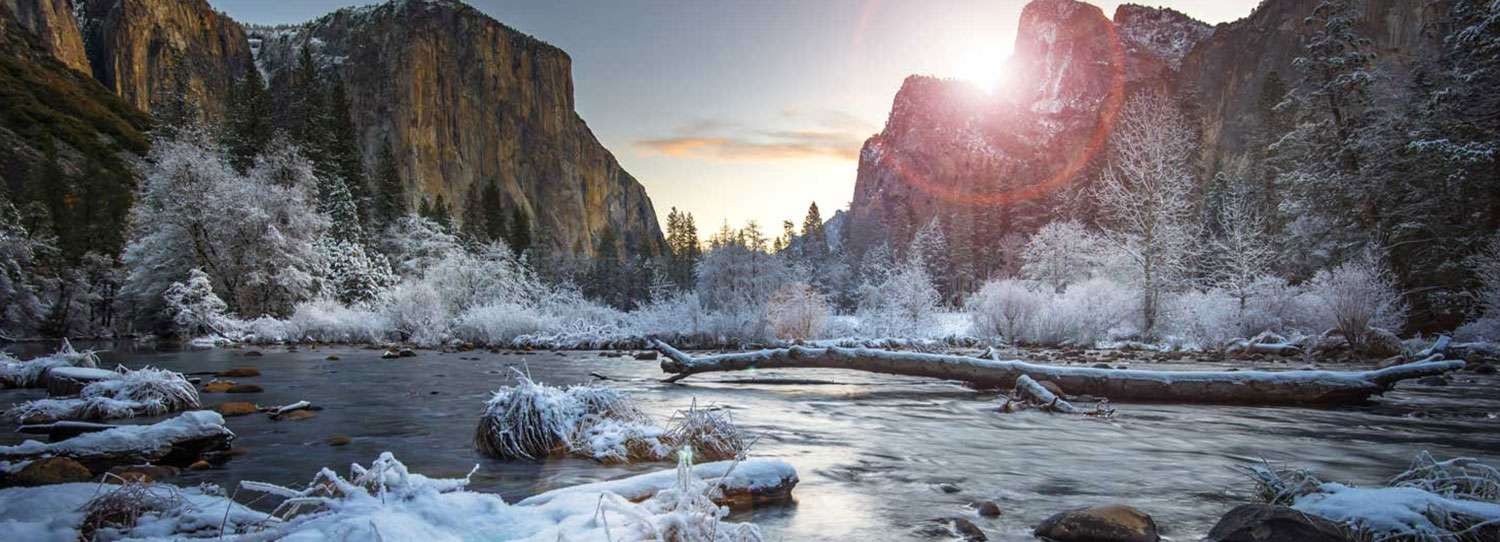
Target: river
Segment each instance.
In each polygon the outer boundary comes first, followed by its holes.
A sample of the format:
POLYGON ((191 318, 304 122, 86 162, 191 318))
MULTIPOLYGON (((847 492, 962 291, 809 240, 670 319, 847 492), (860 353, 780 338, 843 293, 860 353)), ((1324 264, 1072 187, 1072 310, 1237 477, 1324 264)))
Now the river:
MULTIPOLYGON (((388 450, 418 473, 457 477, 480 465, 470 489, 500 493, 510 502, 549 489, 671 467, 667 464, 607 466, 576 458, 535 463, 500 461, 480 456, 470 443, 478 416, 491 391, 511 384, 510 367, 528 371, 536 381, 559 385, 587 382, 599 372, 662 420, 694 401, 730 409, 737 423, 759 437, 752 456, 784 458, 800 471, 794 504, 738 513, 732 519, 760 524, 768 540, 931 540, 927 520, 955 516, 969 517, 994 540, 1032 540, 1030 529, 1053 512, 1095 504, 1126 503, 1150 513, 1172 541, 1196 541, 1231 507, 1247 501, 1250 483, 1232 468, 1267 460, 1307 466, 1326 480, 1376 484, 1401 471, 1423 449, 1438 457, 1469 456, 1500 466, 1500 377, 1460 372, 1448 387, 1408 383, 1370 405, 1335 409, 1119 404, 1116 418, 1099 419, 1032 412, 998 414, 997 395, 950 382, 832 370, 759 371, 755 379, 797 379, 798 384, 732 383, 746 374, 699 375, 676 384, 663 384, 657 362, 583 352, 533 354, 420 352, 417 357, 384 361, 379 350, 356 348, 266 348, 258 358, 237 349, 168 350, 116 345, 100 354, 105 367, 150 365, 185 372, 215 371, 242 366, 257 366, 264 375, 237 381, 262 385, 266 392, 252 395, 203 394, 205 405, 244 400, 272 406, 306 399, 325 409, 311 420, 274 422, 262 414, 227 419, 246 453, 219 469, 184 473, 174 484, 213 482, 229 487, 244 479, 303 486, 323 465, 346 471, 348 463, 366 463, 388 450), (994 500, 1004 512, 997 518, 979 518, 969 504, 994 500), (324 442, 334 434, 352 437, 351 444, 334 448, 324 442)), ((0 404, 7 405, 46 395, 42 390, 2 390, 0 404)), ((1226 364, 1139 364, 1135 367, 1222 369, 1226 364)), ((3 430, 0 445, 20 442, 25 436, 3 430)))

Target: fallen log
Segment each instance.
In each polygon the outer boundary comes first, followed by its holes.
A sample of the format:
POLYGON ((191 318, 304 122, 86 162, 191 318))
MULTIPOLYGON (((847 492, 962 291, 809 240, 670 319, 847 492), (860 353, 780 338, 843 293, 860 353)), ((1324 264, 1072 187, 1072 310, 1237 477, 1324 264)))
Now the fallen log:
POLYGON ((1087 412, 1062 399, 1030 377, 1023 374, 1017 378, 1015 389, 1016 394, 1029 399, 1036 404, 1047 410, 1068 414, 1083 414, 1087 412))
POLYGON ((690 356, 658 340, 649 340, 650 345, 665 355, 660 367, 672 375, 665 380, 672 383, 692 375, 709 372, 787 368, 833 368, 962 381, 984 389, 1005 389, 1014 387, 1019 376, 1052 381, 1073 394, 1106 397, 1114 401, 1267 405, 1323 405, 1360 402, 1391 389, 1398 381, 1441 374, 1464 367, 1464 361, 1428 361, 1369 371, 1300 370, 1296 371, 1160 371, 1056 366, 964 356, 837 347, 823 348, 795 347, 696 357, 690 356))
POLYGON ((87 433, 96 432, 117 428, 122 426, 116 425, 77 421, 59 421, 50 423, 21 425, 17 430, 18 433, 27 434, 47 434, 49 442, 56 442, 87 433))

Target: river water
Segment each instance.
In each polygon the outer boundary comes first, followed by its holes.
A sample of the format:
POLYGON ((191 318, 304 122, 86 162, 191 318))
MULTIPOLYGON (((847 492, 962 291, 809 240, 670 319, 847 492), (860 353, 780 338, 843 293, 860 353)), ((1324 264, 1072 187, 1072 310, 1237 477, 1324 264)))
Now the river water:
MULTIPOLYGON (((266 392, 252 395, 203 394, 205 405, 246 400, 269 406, 306 399, 325 409, 311 420, 274 422, 262 414, 227 419, 247 453, 217 470, 184 473, 175 483, 215 482, 228 487, 243 479, 302 486, 324 465, 346 472, 349 462, 367 463, 388 450, 414 470, 430 476, 460 477, 479 464, 471 489, 499 493, 512 502, 544 490, 670 467, 667 463, 607 467, 587 460, 566 459, 536 463, 499 461, 476 454, 470 441, 482 406, 493 390, 511 384, 511 366, 528 370, 535 380, 556 385, 582 383, 601 373, 661 420, 694 401, 730 409, 737 423, 760 437, 751 455, 785 459, 797 468, 800 478, 793 504, 737 513, 732 519, 760 524, 768 540, 933 540, 928 520, 957 516, 969 518, 995 540, 1031 540, 1031 527, 1056 511, 1097 504, 1127 503, 1151 514, 1171 541, 1195 541, 1204 535, 1222 513, 1248 499, 1249 483, 1232 468, 1267 460, 1304 465, 1328 480, 1374 485, 1399 472, 1423 449, 1440 458, 1465 455, 1500 465, 1500 378, 1460 372, 1448 387, 1408 383, 1370 405, 1336 409, 1117 404, 1118 416, 1109 420, 1031 412, 998 414, 997 395, 949 382, 832 370, 758 371, 755 380, 796 379, 794 384, 733 383, 746 373, 698 375, 676 384, 663 384, 657 363, 584 352, 533 354, 420 352, 418 357, 383 361, 378 350, 354 348, 269 348, 258 358, 236 349, 162 351, 116 345, 101 354, 106 366, 156 366, 184 372, 215 371, 242 366, 257 366, 264 375, 237 381, 262 385, 266 392), (970 503, 994 500, 1004 512, 994 519, 976 516, 970 503), (353 437, 348 446, 330 447, 324 441, 335 434, 353 437)), ((0 406, 44 396, 41 390, 0 390, 0 406)), ((1225 368, 1223 364, 1171 365, 1135 363, 1135 368, 1225 368)), ((20 442, 24 436, 0 430, 0 445, 20 442)))

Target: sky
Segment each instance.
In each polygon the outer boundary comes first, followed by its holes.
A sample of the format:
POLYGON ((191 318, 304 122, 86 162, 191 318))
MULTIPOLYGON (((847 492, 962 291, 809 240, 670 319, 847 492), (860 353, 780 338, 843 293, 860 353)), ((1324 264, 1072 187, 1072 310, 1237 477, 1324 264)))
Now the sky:
MULTIPOLYGON (((1004 80, 1003 62, 1011 54, 1023 0, 468 0, 470 4, 508 25, 564 49, 572 58, 577 111, 608 149, 646 188, 662 221, 672 206, 694 214, 700 232, 707 234, 726 222, 737 227, 753 219, 767 232, 779 232, 782 220, 800 221, 810 203, 816 201, 825 218, 848 206, 856 176, 858 150, 866 138, 880 131, 902 79, 913 74, 960 78, 988 87, 1004 80)), ((369 0, 209 0, 216 8, 243 22, 270 24, 303 22, 344 6, 370 4, 369 0)), ((1140 3, 1170 7, 1213 25, 1248 16, 1258 0, 1147 0, 1140 3)), ((1095 1, 1109 15, 1121 1, 1095 1)))

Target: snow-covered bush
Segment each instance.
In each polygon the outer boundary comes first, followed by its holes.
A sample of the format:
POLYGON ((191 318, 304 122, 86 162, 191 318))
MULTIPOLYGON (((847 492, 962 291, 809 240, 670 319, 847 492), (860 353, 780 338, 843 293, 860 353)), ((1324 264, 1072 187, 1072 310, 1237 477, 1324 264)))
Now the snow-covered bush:
POLYGON ((38 277, 34 269, 37 263, 38 252, 46 248, 39 237, 31 235, 22 224, 19 210, 0 192, 0 299, 5 300, 0 305, 0 336, 15 338, 32 332, 43 317, 43 307, 40 298, 40 288, 35 282, 38 277))
POLYGON ((1023 250, 1021 272, 1024 277, 1047 284, 1056 291, 1060 291, 1070 284, 1090 278, 1098 265, 1100 256, 1100 240, 1082 224, 1074 220, 1051 222, 1044 226, 1028 240, 1023 250))
POLYGON ((1023 342, 1044 345, 1070 344, 1087 347, 1111 337, 1117 329, 1122 328, 1131 314, 1135 313, 1139 295, 1132 290, 1108 279, 1094 278, 1070 286, 1037 313, 1031 333, 1023 336, 1023 342))
POLYGON ((1479 286, 1475 294, 1478 317, 1459 328, 1455 333, 1456 338, 1467 341, 1500 341, 1500 235, 1495 235, 1483 251, 1471 258, 1468 263, 1475 276, 1479 286))
POLYGON ((423 282, 414 283, 403 282, 392 289, 385 311, 393 329, 400 338, 419 345, 430 346, 441 344, 448 336, 448 315, 441 297, 435 289, 423 282))
POLYGON ((700 340, 706 337, 709 331, 711 314, 703 307, 696 292, 689 291, 654 300, 630 313, 628 319, 639 334, 654 336, 670 342, 675 339, 684 338, 691 340, 700 340))
POLYGON ((1039 291, 1037 285, 1017 280, 1006 279, 984 283, 983 287, 966 301, 966 310, 972 322, 972 331, 982 337, 1000 337, 1013 345, 1033 330, 1037 313, 1054 300, 1053 295, 1048 292, 1039 291))
POLYGON ((231 331, 233 320, 226 316, 227 304, 215 294, 209 276, 198 268, 193 268, 189 273, 186 283, 177 282, 170 285, 163 294, 166 308, 177 332, 186 337, 196 337, 208 335, 222 335, 231 331))
POLYGON ((1376 328, 1387 330, 1399 330, 1405 323, 1407 307, 1394 277, 1380 256, 1374 253, 1367 253, 1360 257, 1332 268, 1320 271, 1307 283, 1306 290, 1315 305, 1315 324, 1322 329, 1336 330, 1356 349, 1368 347, 1376 328))
POLYGON ((1189 342, 1201 349, 1218 351, 1226 346, 1231 340, 1248 337, 1244 316, 1237 299, 1220 289, 1210 289, 1206 291, 1194 290, 1174 295, 1169 298, 1165 312, 1166 327, 1169 333, 1189 342))
POLYGON ((875 337, 921 337, 938 308, 939 294, 933 287, 923 262, 916 258, 910 258, 899 264, 882 280, 877 283, 867 283, 861 289, 859 307, 857 313, 866 336, 875 337))
POLYGON ((831 313, 831 309, 826 298, 804 282, 793 282, 784 286, 772 294, 766 306, 766 318, 775 337, 784 340, 807 340, 817 338, 831 313))
POLYGON ((453 328, 453 335, 458 339, 475 343, 496 345, 509 344, 519 336, 540 333, 556 327, 555 323, 545 318, 535 310, 513 303, 501 303, 484 305, 471 308, 465 311, 456 318, 453 328))
POLYGON ((299 303, 283 328, 277 330, 269 326, 257 329, 254 320, 246 326, 257 336, 267 340, 279 332, 281 339, 272 339, 264 342, 275 342, 293 340, 306 340, 331 343, 379 343, 388 340, 393 328, 389 315, 379 310, 352 307, 330 299, 318 299, 309 302, 299 303))
POLYGON ((457 315, 475 306, 508 303, 522 305, 528 304, 543 288, 527 267, 518 260, 510 249, 501 242, 491 242, 471 251, 462 250, 449 252, 432 262, 423 275, 423 282, 430 286, 440 297, 449 314, 457 315))
POLYGON ((698 409, 695 399, 689 409, 684 411, 677 411, 668 422, 665 441, 676 446, 681 450, 691 450, 691 459, 709 461, 740 458, 748 451, 751 442, 733 421, 730 412, 709 407, 698 409))

